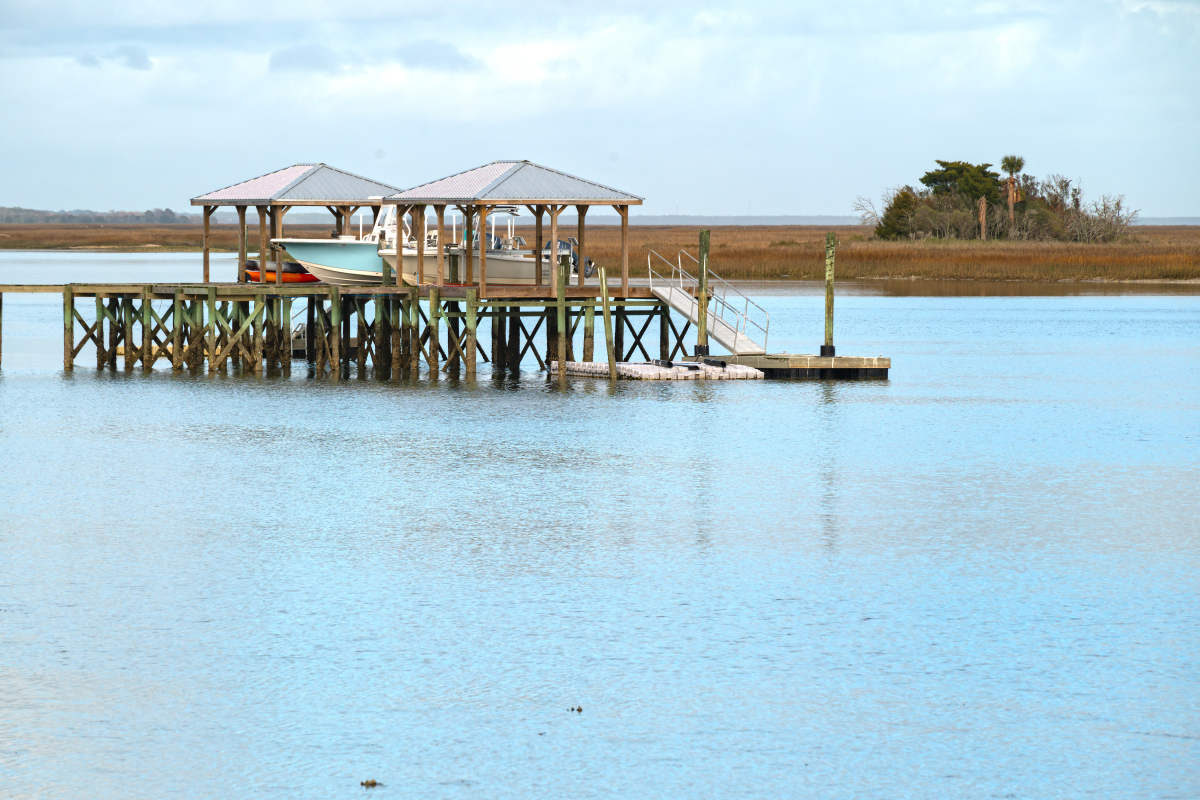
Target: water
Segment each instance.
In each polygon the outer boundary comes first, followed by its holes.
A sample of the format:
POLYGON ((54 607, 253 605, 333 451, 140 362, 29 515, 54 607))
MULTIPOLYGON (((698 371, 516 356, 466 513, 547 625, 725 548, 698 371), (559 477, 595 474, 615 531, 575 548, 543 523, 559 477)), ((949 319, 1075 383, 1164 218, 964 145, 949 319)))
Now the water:
MULTIPOLYGON (((312 381, 299 366, 292 378, 95 372, 83 354, 73 375, 62 374, 59 296, 6 295, 0 416, 0 793, 6 797, 343 797, 375 778, 379 797, 1191 797, 1200 793, 1200 614, 1196 604, 1200 463, 1200 298, 1193 294, 896 297, 869 286, 848 287, 838 305, 839 353, 892 356, 891 381, 606 384, 578 379, 562 392, 529 369, 519 379, 399 383, 312 381)), ((193 278, 196 257, 2 254, 0 283, 193 278)), ((807 288, 758 294, 772 313, 772 349, 811 352, 821 331, 821 298, 807 288)))

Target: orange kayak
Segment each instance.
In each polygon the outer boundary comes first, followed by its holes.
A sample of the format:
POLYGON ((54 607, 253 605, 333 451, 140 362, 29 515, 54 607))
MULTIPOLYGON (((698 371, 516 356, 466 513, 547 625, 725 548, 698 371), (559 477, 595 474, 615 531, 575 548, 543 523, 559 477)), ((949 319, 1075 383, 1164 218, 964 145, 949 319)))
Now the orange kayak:
MULTIPOLYGON (((318 282, 318 278, 310 273, 298 273, 283 271, 283 283, 297 283, 318 282)), ((246 273, 248 281, 256 283, 260 282, 260 271, 247 269, 246 273)), ((276 272, 272 270, 266 272, 266 283, 276 283, 276 272)))

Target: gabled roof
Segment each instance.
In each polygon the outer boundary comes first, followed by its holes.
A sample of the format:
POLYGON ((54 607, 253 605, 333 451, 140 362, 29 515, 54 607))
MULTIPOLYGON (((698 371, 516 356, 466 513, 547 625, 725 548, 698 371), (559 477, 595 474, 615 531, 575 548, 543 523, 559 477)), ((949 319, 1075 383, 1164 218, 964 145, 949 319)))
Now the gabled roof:
POLYGON ((386 201, 428 205, 455 204, 546 204, 589 205, 594 204, 641 205, 642 198, 527 161, 498 161, 419 186, 387 197, 386 201))
POLYGON ((294 165, 192 199, 191 205, 252 205, 281 204, 315 205, 364 204, 371 198, 378 198, 394 193, 397 188, 319 163, 294 165))

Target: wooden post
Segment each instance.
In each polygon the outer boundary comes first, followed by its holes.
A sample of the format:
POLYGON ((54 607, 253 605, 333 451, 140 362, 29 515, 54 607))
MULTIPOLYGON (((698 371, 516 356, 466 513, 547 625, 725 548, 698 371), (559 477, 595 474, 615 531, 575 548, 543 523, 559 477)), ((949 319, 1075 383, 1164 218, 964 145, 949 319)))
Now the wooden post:
POLYGON ((549 209, 550 219, 550 256, 549 260, 551 276, 551 287, 557 294, 558 288, 559 266, 560 260, 558 252, 558 217, 565 206, 550 205, 549 209))
POLYGON ((626 309, 624 303, 624 299, 615 309, 615 319, 614 342, 618 361, 625 361, 626 352, 624 346, 624 337, 626 325, 626 309))
POLYGON ((140 354, 144 372, 150 370, 153 364, 153 319, 149 287, 144 287, 141 293, 141 324, 142 340, 140 354))
MULTIPOLYGON (((403 281, 402 245, 398 235, 395 242, 396 250, 396 277, 393 276, 391 267, 380 252, 381 270, 381 286, 392 286, 403 281)), ((377 251, 382 251, 387 245, 385 236, 382 232, 377 243, 377 251)), ((399 206, 396 210, 397 219, 399 217, 399 206)))
POLYGON ((622 297, 627 297, 629 292, 629 266, 628 239, 629 205, 615 206, 615 207, 621 217, 621 275, 622 297))
POLYGON ((477 325, 477 309, 478 291, 472 288, 467 290, 466 297, 466 348, 465 357, 466 377, 474 380, 476 373, 477 347, 476 329, 477 325))
POLYGON ((490 208, 487 205, 479 206, 480 212, 479 230, 480 276, 480 298, 487 298, 487 293, 486 276, 487 252, 491 245, 487 230, 487 216, 490 208))
POLYGON ((416 260, 415 283, 419 286, 425 283, 424 255, 425 239, 425 205, 415 205, 412 210, 411 215, 413 235, 416 241, 416 260))
POLYGON ((216 287, 207 287, 207 309, 209 324, 206 328, 204 339, 208 360, 208 368, 210 372, 215 372, 217 366, 216 361, 217 354, 216 291, 216 287))
POLYGON ((282 331, 281 354, 281 364, 284 376, 290 376, 292 356, 291 309, 292 297, 286 295, 280 298, 281 308, 281 327, 282 331))
MULTIPOLYGON (((68 372, 73 371, 74 353, 74 291, 72 285, 65 285, 63 289, 64 335, 64 358, 63 369, 68 372)), ((2 295, 0 295, 0 318, 2 318, 2 295)))
MULTIPOLYGON (((568 324, 566 317, 566 285, 569 279, 569 270, 570 256, 568 254, 555 259, 557 263, 556 268, 557 277, 556 284, 556 318, 558 330, 558 369, 560 381, 565 382, 566 375, 568 324)), ((552 223, 552 230, 556 230, 556 225, 552 223)))
POLYGON ((709 356, 707 324, 708 300, 708 266, 710 246, 710 230, 705 229, 700 231, 699 238, 699 248, 698 305, 697 342, 695 356, 709 356))
POLYGON ((121 327, 120 308, 120 299, 108 295, 107 299, 106 314, 109 326, 108 335, 108 346, 106 350, 106 358, 109 369, 115 371, 117 367, 117 343, 120 336, 121 327))
POLYGON ((491 330, 491 362, 494 370, 502 370, 505 366, 504 361, 505 321, 502 307, 496 306, 490 306, 491 330))
MULTIPOLYGON (((274 234, 273 238, 283 238, 283 219, 286 213, 290 210, 290 206, 278 206, 273 218, 274 224, 274 234)), ((284 252, 282 248, 276 249, 275 258, 276 269, 275 274, 275 284, 282 285, 283 281, 282 276, 283 272, 284 252)))
MULTIPOLYGON (((183 333, 184 305, 183 296, 181 290, 175 290, 173 304, 172 349, 172 370, 179 370, 183 369, 183 333)), ((100 310, 99 297, 98 299, 98 311, 100 310)))
POLYGON ((538 205, 533 209, 536 217, 535 230, 535 256, 536 262, 535 281, 534 285, 540 287, 543 283, 542 275, 543 263, 543 226, 542 217, 546 207, 542 205, 538 205))
POLYGON ((599 267, 599 276, 601 288, 602 309, 606 348, 610 380, 617 380, 616 358, 614 348, 613 327, 606 271, 604 266, 599 267))
POLYGON ((258 266, 260 274, 259 283, 266 283, 267 267, 268 240, 267 227, 267 222, 269 206, 256 206, 259 219, 259 231, 260 247, 258 260, 258 266))
POLYGON ((670 328, 669 318, 670 310, 670 306, 664 303, 659 306, 659 320, 660 324, 659 337, 659 358, 662 360, 669 360, 671 355, 670 328))
POLYGON ((351 338, 351 330, 350 325, 353 314, 350 310, 354 302, 354 298, 340 297, 339 317, 341 321, 341 347, 342 359, 339 365, 340 373, 349 378, 349 368, 351 356, 350 342, 351 338))
POLYGON ((391 320, 390 329, 391 336, 390 343, 391 358, 390 362, 391 376, 396 377, 402 377, 403 363, 403 326, 401 317, 403 305, 402 301, 399 297, 392 295, 389 302, 389 312, 391 320))
POLYGON ((253 331, 252 355, 253 361, 251 368, 252 373, 261 374, 265 372, 263 363, 264 355, 264 345, 263 336, 266 322, 265 299, 263 294, 257 293, 254 298, 253 312, 254 316, 252 327, 253 331))
POLYGON ((240 204, 237 208, 239 223, 239 248, 237 281, 240 285, 246 283, 246 265, 248 245, 248 235, 246 219, 246 215, 247 207, 240 204))
MULTIPOLYGON (((453 340, 461 346, 462 342, 460 335, 460 319, 457 315, 460 311, 460 305, 456 302, 451 302, 447 304, 447 311, 456 315, 449 318, 449 326, 453 340)), ((447 370, 457 374, 459 371, 463 360, 457 347, 451 346, 448 351, 447 366, 447 370)))
POLYGON ((576 205, 577 215, 577 238, 578 242, 577 249, 578 264, 577 285, 581 287, 585 285, 585 266, 586 262, 585 249, 585 217, 589 206, 585 205, 576 205))
POLYGON ((584 306, 584 330, 583 353, 583 361, 591 363, 594 359, 594 322, 595 310, 594 301, 589 301, 588 305, 584 306))
POLYGON ((411 375, 413 379, 419 378, 422 351, 421 344, 421 318, 419 288, 413 286, 410 307, 410 312, 411 357, 410 363, 411 375))
MULTIPOLYGON (((474 261, 473 250, 474 244, 473 239, 474 223, 472 206, 469 205, 464 208, 464 231, 465 257, 466 261, 465 268, 465 277, 463 282, 469 285, 474 285, 473 259, 474 261)), ((460 265, 460 275, 464 275, 460 265)))
MULTIPOLYGON (((216 209, 216 206, 203 206, 203 239, 202 244, 203 276, 203 282, 207 284, 210 280, 210 218, 212 214, 216 209)), ((126 350, 128 351, 130 342, 126 342, 126 350)))
POLYGON ((509 316, 508 323, 508 352, 506 358, 507 368, 512 372, 518 372, 522 345, 520 315, 520 306, 508 307, 509 316))
POLYGON ((366 298, 356 296, 353 300, 353 314, 357 341, 356 354, 356 363, 361 378, 366 366, 367 354, 369 349, 367 339, 367 326, 365 316, 365 308, 366 298))
POLYGON ((341 335, 342 319, 342 299, 337 285, 331 285, 329 289, 330 305, 330 336, 331 340, 330 355, 330 369, 335 379, 341 379, 342 359, 342 339, 341 335))
POLYGON ((835 260, 836 237, 834 232, 828 232, 826 236, 825 281, 825 338, 819 354, 823 357, 831 357, 835 355, 835 348, 833 342, 834 302, 835 260))
MULTIPOLYGON (((440 343, 439 326, 441 314, 440 301, 440 289, 436 286, 429 288, 429 362, 430 378, 436 380, 440 367, 440 343)), ((439 282, 441 277, 441 254, 445 252, 441 245, 441 218, 439 215, 439 282)))
MULTIPOLYGON (((440 287, 444 286, 445 276, 445 266, 446 244, 444 236, 444 219, 446 205, 434 205, 437 221, 437 286, 440 287)), ((431 314, 433 307, 431 304, 431 314)), ((431 315, 431 323, 433 318, 431 315)))
POLYGON ((316 346, 315 339, 315 326, 316 322, 315 305, 316 298, 310 295, 306 300, 307 305, 306 312, 305 347, 305 353, 306 361, 311 364, 314 363, 316 346))
POLYGON ((411 309, 412 297, 411 292, 400 299, 401 311, 401 360, 400 369, 405 377, 410 368, 410 363, 413 357, 412 350, 411 309))
POLYGON ((124 354, 124 367, 125 371, 131 371, 137 359, 137 353, 133 343, 134 314, 133 301, 130 296, 126 295, 121 298, 120 315, 123 326, 124 354))

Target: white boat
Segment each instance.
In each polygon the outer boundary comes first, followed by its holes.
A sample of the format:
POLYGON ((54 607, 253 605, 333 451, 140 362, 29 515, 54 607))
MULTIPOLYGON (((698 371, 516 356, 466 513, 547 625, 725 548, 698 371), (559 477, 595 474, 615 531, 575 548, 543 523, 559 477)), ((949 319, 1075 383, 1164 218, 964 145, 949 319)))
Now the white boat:
MULTIPOLYGON (((381 285, 384 264, 396 271, 396 233, 395 206, 388 206, 370 233, 359 237, 341 236, 335 239, 272 239, 273 243, 283 246, 290 256, 323 282, 341 285, 381 285)), ((536 262, 532 249, 526 249, 523 238, 515 235, 515 218, 520 212, 515 208, 497 209, 509 215, 505 237, 496 236, 493 216, 493 233, 484 237, 488 244, 487 257, 487 283, 497 285, 536 285, 536 262)), ((418 275, 416 239, 408 224, 401 220, 402 280, 408 283, 436 284, 438 240, 437 231, 424 230, 424 275, 418 275)), ((447 284, 467 284, 464 242, 457 241, 460 230, 456 221, 451 230, 451 241, 447 243, 444 278, 447 284)), ((478 231, 473 242, 469 284, 478 285, 481 274, 478 231)), ((542 257, 543 285, 549 285, 550 244, 546 243, 542 257)), ((559 240, 559 254, 571 254, 573 261, 577 260, 571 242, 559 240)))

